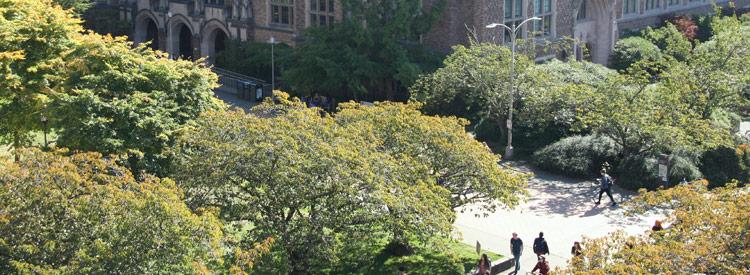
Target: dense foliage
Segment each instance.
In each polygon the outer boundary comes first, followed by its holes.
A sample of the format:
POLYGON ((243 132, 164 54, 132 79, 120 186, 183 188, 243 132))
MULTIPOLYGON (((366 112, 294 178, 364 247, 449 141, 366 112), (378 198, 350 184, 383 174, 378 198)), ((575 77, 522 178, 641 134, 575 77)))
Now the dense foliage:
POLYGON ((368 261, 368 259, 351 259, 347 252, 360 245, 384 240, 408 246, 411 239, 423 244, 436 242, 449 235, 454 217, 453 208, 471 202, 486 203, 488 208, 515 205, 522 194, 523 177, 497 167, 498 158, 464 131, 459 119, 431 117, 420 114, 415 106, 396 104, 383 104, 368 108, 346 104, 336 118, 323 114, 316 108, 304 108, 300 100, 278 95, 275 103, 270 100, 252 110, 261 117, 240 112, 210 112, 201 117, 193 128, 184 134, 173 152, 178 160, 174 176, 186 191, 186 199, 192 208, 216 206, 222 210, 221 217, 229 221, 247 223, 250 227, 246 239, 254 241, 272 236, 278 240, 276 254, 264 267, 272 272, 306 272, 339 266, 350 261, 368 261))
POLYGON ((180 60, 170 60, 162 53, 155 52, 146 46, 135 47, 121 38, 88 34, 81 39, 76 50, 66 57, 70 68, 62 85, 64 92, 56 93, 50 106, 51 122, 58 132, 57 145, 73 149, 106 153, 129 154, 132 169, 142 169, 163 175, 166 163, 162 151, 172 144, 174 132, 206 110, 216 109, 219 105, 214 101, 212 89, 216 87, 217 77, 203 64, 180 60))
POLYGON ((297 95, 305 96, 317 93, 336 98, 342 101, 353 99, 358 100, 408 100, 407 88, 417 79, 418 75, 428 70, 436 61, 435 55, 430 53, 418 42, 420 35, 427 33, 432 25, 441 15, 445 6, 445 0, 436 1, 429 9, 424 9, 419 1, 405 0, 387 0, 375 1, 341 0, 342 8, 352 16, 347 16, 339 23, 324 27, 307 29, 305 36, 305 42, 295 49, 293 66, 288 67, 283 73, 282 78, 297 95))
POLYGON ((131 158, 131 169, 162 173, 165 159, 161 151, 171 143, 174 132, 203 111, 219 107, 212 97, 212 90, 216 85, 216 76, 203 64, 168 59, 166 55, 141 46, 135 47, 124 39, 90 33, 84 34, 80 22, 70 10, 64 10, 48 1, 28 1, 6 0, 0 3, 4 20, 0 22, 3 35, 0 41, 0 61, 3 65, 0 75, 5 81, 0 82, 0 115, 4 118, 0 123, 0 143, 11 143, 16 148, 29 145, 32 133, 43 129, 42 117, 46 118, 48 125, 58 133, 57 145, 73 149, 108 153, 129 154, 131 158))
POLYGON ((628 236, 623 232, 617 232, 600 239, 588 239, 583 242, 583 255, 572 259, 568 268, 563 272, 572 273, 603 274, 660 274, 664 273, 711 274, 747 274, 750 270, 750 239, 747 234, 750 227, 750 189, 733 187, 719 188, 708 191, 706 183, 701 181, 656 192, 642 192, 639 199, 633 202, 631 207, 637 214, 649 210, 663 211, 668 217, 664 224, 669 225, 662 231, 651 231, 639 236, 628 236))
POLYGON ((662 58, 660 49, 648 40, 637 36, 635 37, 629 37, 617 41, 611 58, 610 65, 613 69, 620 70, 624 70, 628 68, 633 64, 644 61, 655 62, 659 61, 662 58))
POLYGON ((535 165, 545 170, 551 171, 570 176, 581 177, 597 176, 604 162, 615 163, 619 149, 617 144, 609 138, 591 135, 589 136, 573 136, 564 138, 535 152, 533 157, 535 165))
MULTIPOLYGON (((228 42, 226 49, 218 53, 215 60, 215 66, 232 71, 264 80, 270 83, 272 79, 271 48, 270 43, 246 42, 233 41, 228 42)), ((291 57, 292 53, 292 48, 285 44, 276 44, 273 49, 275 61, 274 67, 276 76, 279 77, 282 71, 293 64, 291 57)))
POLYGON ((82 30, 77 19, 70 13, 52 5, 49 0, 34 1, 20 0, 0 0, 0 80, 0 118, 0 144, 12 144, 15 149, 30 144, 32 131, 42 129, 41 117, 46 104, 50 103, 50 95, 59 91, 58 85, 62 82, 67 66, 64 55, 75 48, 76 40, 82 30))
POLYGON ((182 200, 182 195, 172 180, 147 177, 138 183, 129 171, 97 153, 87 153, 64 156, 65 152, 45 153, 35 150, 24 150, 18 163, 5 161, 0 164, 0 269, 12 273, 189 273, 198 273, 223 267, 225 254, 221 224, 213 214, 207 211, 197 214, 188 209, 182 200))

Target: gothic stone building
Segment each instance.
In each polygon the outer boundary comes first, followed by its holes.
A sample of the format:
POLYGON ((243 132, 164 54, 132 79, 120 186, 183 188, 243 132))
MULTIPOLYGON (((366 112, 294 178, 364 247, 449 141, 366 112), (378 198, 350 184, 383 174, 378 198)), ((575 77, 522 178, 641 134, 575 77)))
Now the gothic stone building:
MULTIPOLYGON (((486 24, 503 23, 510 25, 535 16, 543 19, 525 27, 521 35, 528 38, 530 30, 539 39, 556 40, 563 37, 572 37, 588 48, 591 60, 598 63, 606 63, 615 42, 622 31, 642 28, 660 23, 666 18, 677 15, 711 13, 713 3, 726 7, 731 1, 736 8, 750 8, 750 0, 446 0, 447 4, 443 15, 430 32, 422 37, 422 42, 434 49, 447 52, 452 45, 468 43, 469 30, 481 41, 503 42, 508 40, 508 35, 502 33, 502 29, 485 29, 486 24)), ((300 43, 302 31, 309 26, 326 25, 341 19, 343 14, 339 0, 109 0, 120 12, 121 18, 132 21, 134 28, 132 38, 136 43, 150 41, 153 48, 165 51, 174 57, 181 56, 191 58, 210 57, 224 48, 228 40, 267 42, 273 37, 276 41, 292 45, 300 43)), ((438 0, 412 0, 421 2, 425 9, 430 9, 438 0)), ((575 48, 575 54, 579 57, 583 56, 581 48, 575 48)))

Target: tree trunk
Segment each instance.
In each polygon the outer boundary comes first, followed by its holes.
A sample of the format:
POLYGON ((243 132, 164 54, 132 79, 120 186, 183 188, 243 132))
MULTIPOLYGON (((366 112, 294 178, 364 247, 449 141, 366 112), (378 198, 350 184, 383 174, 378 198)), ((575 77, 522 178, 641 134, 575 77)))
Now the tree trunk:
POLYGON ((13 138, 13 147, 14 161, 16 162, 20 162, 20 159, 19 150, 21 146, 20 138, 21 140, 20 133, 17 131, 15 131, 13 138))

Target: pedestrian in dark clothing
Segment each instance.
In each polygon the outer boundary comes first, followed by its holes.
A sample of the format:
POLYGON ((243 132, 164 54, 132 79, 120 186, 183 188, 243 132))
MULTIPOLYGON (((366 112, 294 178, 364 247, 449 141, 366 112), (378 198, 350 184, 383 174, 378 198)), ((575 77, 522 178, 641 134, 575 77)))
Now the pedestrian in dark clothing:
POLYGON ((613 184, 613 180, 612 179, 606 172, 606 170, 602 169, 601 172, 602 177, 600 180, 600 191, 598 196, 598 200, 596 203, 597 205, 600 204, 601 200, 603 194, 606 193, 611 200, 612 202, 612 206, 616 206, 617 204, 614 199, 611 192, 611 188, 613 184))
POLYGON ((522 254, 523 248, 523 244, 522 240, 518 237, 517 233, 513 233, 512 236, 513 236, 510 242, 511 253, 513 254, 515 265, 515 269, 514 274, 517 274, 520 268, 520 258, 522 254))
POLYGON ((539 274, 544 275, 548 275, 550 270, 550 269, 549 265, 544 256, 539 256, 538 259, 538 261, 534 268, 532 269, 532 273, 533 273, 538 270, 539 270, 539 274))
POLYGON ((658 231, 663 230, 663 228, 660 220, 656 220, 655 223, 655 224, 652 228, 653 231, 658 231))
POLYGON ((582 255, 582 249, 580 243, 577 241, 575 241, 573 246, 571 250, 571 254, 575 257, 582 255))
POLYGON ((546 241, 543 236, 543 232, 539 232, 539 237, 535 239, 533 245, 533 249, 534 253, 538 256, 549 254, 549 249, 546 241))
POLYGON ((484 274, 485 272, 490 270, 491 266, 491 262, 486 254, 482 254, 478 264, 478 268, 479 274, 484 274))

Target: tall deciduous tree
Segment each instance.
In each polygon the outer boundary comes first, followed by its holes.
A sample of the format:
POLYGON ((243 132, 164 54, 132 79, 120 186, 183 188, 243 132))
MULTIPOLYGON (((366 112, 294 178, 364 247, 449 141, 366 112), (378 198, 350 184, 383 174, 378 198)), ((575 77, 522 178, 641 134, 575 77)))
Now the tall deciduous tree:
POLYGON ((80 21, 69 12, 53 6, 50 0, 33 1, 21 0, 1 0, 0 5, 0 67, 0 118, 0 143, 11 144, 17 149, 30 143, 32 131, 41 129, 42 125, 40 121, 46 106, 50 101, 50 96, 59 91, 59 86, 68 67, 63 57, 76 46, 75 40, 81 33, 80 21))
POLYGON ((671 90, 681 92, 683 98, 691 107, 696 109, 704 120, 711 118, 714 112, 722 109, 736 112, 746 110, 749 105, 747 95, 750 90, 750 46, 750 17, 725 16, 727 17, 714 16, 712 20, 713 35, 707 42, 697 42, 690 55, 682 62, 671 63, 665 78, 665 82, 671 90))
POLYGON ((57 93, 51 106, 53 111, 52 124, 58 131, 57 145, 80 150, 130 155, 132 169, 145 169, 150 172, 164 175, 166 158, 161 152, 173 143, 173 133, 204 111, 218 108, 220 104, 213 96, 212 89, 216 87, 217 77, 203 64, 182 60, 169 60, 165 54, 156 52, 144 46, 134 47, 122 37, 116 38, 87 33, 81 40, 75 51, 69 54, 66 59, 70 68, 63 85, 65 92, 57 93))
POLYGON ((233 265, 238 270, 247 269, 248 262, 224 262, 224 257, 228 252, 223 240, 222 225, 210 210, 197 215, 189 209, 182 200, 182 194, 173 181, 148 176, 138 183, 127 169, 116 164, 114 160, 97 153, 85 153, 66 156, 66 152, 45 153, 38 150, 21 150, 21 162, 0 161, 0 248, 0 270, 12 273, 133 273, 196 273, 220 270, 233 265))
POLYGON ((486 120, 496 123, 500 129, 505 129, 505 121, 508 115, 509 91, 511 83, 517 86, 526 81, 525 71, 533 63, 524 55, 520 54, 516 56, 515 78, 511 81, 510 77, 511 61, 511 51, 506 47, 488 43, 473 43, 468 47, 460 45, 454 47, 454 51, 444 62, 444 66, 432 74, 422 77, 411 87, 412 99, 425 103, 426 112, 444 114, 446 110, 456 110, 452 115, 465 114, 477 120, 486 120))
POLYGON ((500 158, 491 151, 485 144, 481 143, 464 130, 469 121, 453 117, 428 116, 420 113, 421 104, 386 103, 377 103, 373 106, 364 106, 353 103, 344 104, 336 115, 337 122, 353 132, 361 132, 379 151, 390 155, 404 166, 412 166, 417 165, 422 167, 411 167, 417 171, 424 171, 434 180, 434 184, 447 190, 450 195, 449 199, 451 208, 455 210, 469 204, 483 206, 482 210, 492 212, 498 207, 514 207, 524 195, 525 178, 522 174, 503 168, 499 165, 500 158))
POLYGON ((342 5, 347 14, 340 23, 336 23, 331 26, 309 29, 305 36, 306 41, 295 50, 296 64, 283 72, 283 79, 296 91, 302 95, 319 93, 345 100, 351 99, 368 100, 404 100, 408 98, 406 90, 425 69, 425 64, 434 63, 434 59, 418 42, 420 35, 427 33, 432 25, 442 13, 445 5, 445 0, 438 1, 429 9, 424 9, 420 1, 404 0, 377 0, 373 1, 341 0, 342 5))
POLYGON ((433 187, 421 174, 417 174, 409 167, 401 167, 386 155, 371 149, 372 145, 356 133, 338 125, 331 117, 321 116, 318 110, 302 108, 299 100, 293 99, 284 107, 272 108, 273 103, 267 102, 260 106, 269 117, 263 118, 238 112, 209 112, 197 121, 196 127, 184 134, 175 150, 178 156, 177 170, 174 176, 186 191, 188 203, 193 207, 216 206, 221 208, 222 217, 230 221, 247 222, 253 226, 246 238, 253 240, 274 236, 282 252, 282 262, 274 264, 274 272, 304 272, 337 265, 337 254, 342 242, 371 242, 386 238, 381 232, 405 231, 421 237, 448 236, 454 214, 444 199, 448 195, 442 189, 433 187))

